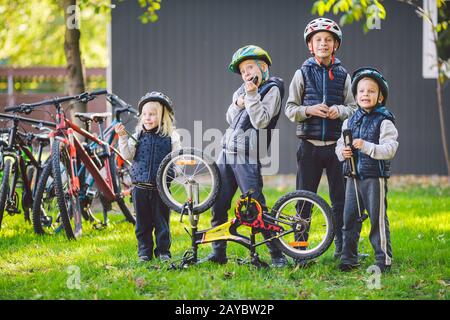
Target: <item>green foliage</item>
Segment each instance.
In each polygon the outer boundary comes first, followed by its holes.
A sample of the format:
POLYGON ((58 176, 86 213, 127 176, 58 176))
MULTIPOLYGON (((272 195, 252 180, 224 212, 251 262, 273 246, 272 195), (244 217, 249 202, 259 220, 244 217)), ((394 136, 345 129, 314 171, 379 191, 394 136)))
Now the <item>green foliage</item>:
MULTIPOLYGON (((105 230, 95 230, 84 224, 82 240, 68 241, 63 234, 55 236, 37 236, 32 233, 32 226, 24 223, 22 215, 5 217, 0 235, 0 271, 0 299, 173 299, 177 300, 198 299, 354 299, 450 299, 450 267, 448 263, 450 255, 450 189, 439 189, 430 187, 403 190, 390 188, 388 212, 393 245, 394 259, 392 272, 381 276, 379 289, 369 289, 368 284, 372 274, 366 271, 374 260, 373 250, 369 242, 370 222, 364 222, 359 250, 370 255, 358 270, 348 273, 337 272, 337 262, 333 261, 333 246, 308 269, 299 269, 291 265, 282 269, 259 270, 252 267, 239 265, 235 259, 248 257, 248 249, 231 242, 228 247, 230 262, 222 267, 208 263, 190 267, 186 270, 167 270, 167 265, 156 260, 144 265, 137 263, 137 249, 133 226, 122 222, 123 217, 113 215, 111 225, 105 230), (77 283, 72 280, 75 268, 79 268, 79 289, 69 286, 77 283)), ((171 220, 172 242, 171 252, 175 261, 190 247, 189 237, 183 228, 187 223, 187 217, 180 223, 178 214, 172 213, 171 220)), ((273 204, 282 192, 268 188, 265 192, 269 206, 273 204)), ((209 227, 210 213, 200 215, 200 228, 209 227)), ((257 249, 263 260, 269 261, 270 257, 265 245, 257 249)), ((211 250, 210 244, 199 247, 200 258, 206 256, 211 250)), ((321 190, 329 190, 322 185, 321 190)))
POLYGON ((351 24, 356 21, 365 20, 363 26, 364 32, 368 32, 369 30, 368 26, 370 22, 377 19, 382 20, 386 19, 386 11, 383 5, 377 0, 319 0, 314 2, 312 9, 312 13, 322 16, 326 13, 333 12, 334 15, 342 14, 339 23, 341 25, 351 24))
MULTIPOLYGON (((64 66, 66 62, 63 45, 66 25, 65 27, 64 11, 62 7, 62 1, 48 0, 0 0, 0 65, 9 65, 18 67, 41 66, 64 66)), ((109 64, 107 52, 107 29, 110 18, 111 0, 79 0, 80 16, 80 48, 84 67, 105 67, 109 64)), ((160 9, 161 0, 133 0, 138 2, 145 11, 139 18, 143 23, 154 22, 158 19, 156 11, 160 9)))
MULTIPOLYGON (((65 25, 64 12, 61 5, 58 1, 46 0, 20 0, 16 1, 0 0, 0 13, 2 17, 0 23, 0 63, 19 67, 38 66, 62 66, 66 64, 63 45, 64 43, 65 25)), ((97 1, 80 1, 80 29, 81 35, 80 44, 83 60, 86 67, 105 67, 108 63, 107 59, 106 38, 109 15, 101 11, 109 1, 95 0, 97 1)))
POLYGON ((140 21, 145 24, 152 22, 152 23, 157 21, 158 20, 158 16, 156 12, 156 11, 160 10, 161 6, 160 4, 162 0, 138 0, 140 6, 145 9, 144 13, 139 17, 140 21))

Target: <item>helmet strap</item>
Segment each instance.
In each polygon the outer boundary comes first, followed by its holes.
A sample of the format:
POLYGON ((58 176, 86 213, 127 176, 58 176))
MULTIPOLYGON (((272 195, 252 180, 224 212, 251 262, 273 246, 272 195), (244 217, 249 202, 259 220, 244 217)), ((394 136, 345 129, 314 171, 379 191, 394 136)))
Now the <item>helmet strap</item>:
POLYGON ((268 76, 268 70, 264 71, 261 64, 258 60, 255 60, 256 63, 261 72, 262 76, 262 79, 261 84, 267 80, 268 76))

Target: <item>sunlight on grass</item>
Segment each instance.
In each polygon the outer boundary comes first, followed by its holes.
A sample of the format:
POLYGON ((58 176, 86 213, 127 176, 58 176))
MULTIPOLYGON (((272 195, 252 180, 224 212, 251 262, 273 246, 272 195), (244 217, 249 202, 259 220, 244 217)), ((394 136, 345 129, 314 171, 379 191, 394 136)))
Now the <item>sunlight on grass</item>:
MULTIPOLYGON (((248 250, 235 243, 228 243, 229 264, 219 266, 209 263, 192 266, 185 270, 167 270, 167 266, 156 259, 144 265, 137 263, 137 246, 133 226, 123 222, 122 215, 113 215, 111 225, 104 230, 94 230, 88 223, 84 224, 83 237, 76 241, 68 241, 63 233, 51 236, 34 236, 32 226, 23 222, 23 216, 5 217, 0 234, 0 299, 450 299, 450 274, 450 191, 431 189, 390 190, 388 211, 394 255, 393 271, 381 276, 381 289, 369 289, 367 283, 371 275, 366 271, 374 260, 372 248, 368 239, 370 223, 365 221, 358 250, 370 254, 357 271, 343 274, 336 269, 337 262, 333 260, 334 245, 310 267, 306 269, 295 267, 291 259, 288 267, 283 269, 257 269, 251 266, 238 264, 237 259, 248 258, 248 250), (70 289, 73 268, 79 270, 80 288, 70 289)), ((179 214, 171 213, 172 249, 172 260, 180 259, 184 252, 190 248, 190 239, 184 228, 189 228, 188 217, 184 216, 181 224, 179 214)), ((272 206, 283 193, 275 189, 266 189, 267 203, 272 206)), ((200 228, 210 228, 211 212, 207 212, 200 215, 200 228)), ((265 245, 256 249, 263 260, 269 262, 271 258, 265 245)), ((205 257, 211 250, 211 244, 199 246, 199 257, 205 257)), ((242 234, 249 235, 249 230, 242 230, 242 234)), ((325 192, 320 193, 329 202, 325 192)), ((263 240, 259 234, 256 239, 263 240)))

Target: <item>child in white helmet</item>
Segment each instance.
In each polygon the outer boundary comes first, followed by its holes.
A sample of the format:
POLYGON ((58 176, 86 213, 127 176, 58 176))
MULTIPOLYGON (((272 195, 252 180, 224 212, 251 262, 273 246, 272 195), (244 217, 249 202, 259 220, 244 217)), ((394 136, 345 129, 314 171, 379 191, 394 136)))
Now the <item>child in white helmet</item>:
MULTIPOLYGON (((327 175, 331 202, 335 220, 335 258, 339 258, 342 250, 342 232, 344 200, 344 180, 342 172, 342 166, 334 151, 336 142, 340 137, 342 122, 355 112, 356 106, 351 90, 351 79, 347 72, 335 55, 342 43, 342 31, 336 22, 325 18, 319 18, 309 22, 304 31, 304 41, 312 56, 304 62, 300 68, 295 73, 290 85, 288 98, 285 108, 285 114, 291 121, 297 123, 297 135, 299 142, 297 153, 297 177, 296 188, 316 192, 324 169, 327 175)), ((310 216, 310 210, 304 210, 298 213, 307 220, 310 216)), ((307 242, 308 234, 304 233, 298 237, 307 242)), ((298 261, 299 264, 304 265, 306 261, 298 261)))

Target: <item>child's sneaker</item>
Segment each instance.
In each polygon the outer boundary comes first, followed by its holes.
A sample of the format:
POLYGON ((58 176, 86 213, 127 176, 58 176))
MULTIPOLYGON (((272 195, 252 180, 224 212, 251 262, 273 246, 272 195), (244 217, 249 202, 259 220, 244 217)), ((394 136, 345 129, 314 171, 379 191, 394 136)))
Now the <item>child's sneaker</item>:
POLYGON ((387 265, 383 263, 376 263, 375 265, 380 269, 381 273, 385 273, 390 271, 391 269, 391 265, 387 265))
POLYGON ((171 257, 169 255, 165 254, 161 254, 159 257, 160 261, 162 262, 166 262, 170 261, 171 257))
POLYGON ((217 254, 214 252, 212 253, 211 253, 206 257, 200 261, 201 263, 204 262, 210 261, 219 264, 226 264, 228 260, 226 254, 217 254))
POLYGON ((282 268, 286 266, 287 265, 287 261, 285 257, 284 256, 281 256, 277 257, 272 257, 272 267, 278 268, 282 268))
POLYGON ((138 261, 140 263, 145 263, 151 261, 151 258, 148 256, 139 256, 138 261))
POLYGON ((348 272, 358 268, 360 265, 359 263, 355 264, 340 263, 338 267, 341 272, 348 272))

